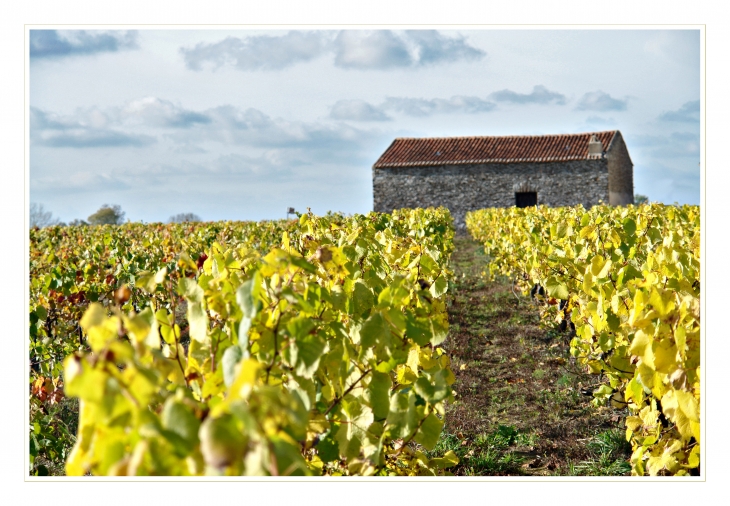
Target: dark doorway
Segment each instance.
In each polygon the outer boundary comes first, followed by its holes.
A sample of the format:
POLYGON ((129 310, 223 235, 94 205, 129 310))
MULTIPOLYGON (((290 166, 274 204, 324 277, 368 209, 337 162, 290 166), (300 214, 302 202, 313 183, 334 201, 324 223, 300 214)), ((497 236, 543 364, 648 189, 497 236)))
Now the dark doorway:
POLYGON ((516 207, 521 208, 537 205, 537 192, 515 192, 516 200, 516 207))

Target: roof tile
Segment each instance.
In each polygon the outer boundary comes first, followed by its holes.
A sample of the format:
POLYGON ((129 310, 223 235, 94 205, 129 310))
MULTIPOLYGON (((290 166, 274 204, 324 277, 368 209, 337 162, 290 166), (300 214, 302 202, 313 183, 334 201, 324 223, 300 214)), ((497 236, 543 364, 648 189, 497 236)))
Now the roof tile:
POLYGON ((449 165, 483 163, 548 162, 578 160, 588 159, 588 144, 592 136, 596 135, 603 145, 603 151, 607 149, 617 131, 606 131, 572 134, 529 136, 494 136, 438 138, 397 138, 373 165, 377 168, 392 167, 449 165))

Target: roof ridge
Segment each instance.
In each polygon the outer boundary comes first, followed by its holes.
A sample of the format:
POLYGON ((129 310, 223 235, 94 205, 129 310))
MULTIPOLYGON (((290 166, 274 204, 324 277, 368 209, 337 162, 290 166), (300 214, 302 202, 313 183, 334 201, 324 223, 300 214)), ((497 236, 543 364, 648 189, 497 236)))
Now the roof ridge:
POLYGON ((620 132, 617 128, 616 130, 609 130, 573 133, 551 134, 517 135, 486 135, 464 136, 438 137, 397 137, 393 140, 421 140, 472 139, 495 138, 520 138, 535 137, 533 138, 542 137, 563 137, 581 135, 586 135, 612 133, 620 132))

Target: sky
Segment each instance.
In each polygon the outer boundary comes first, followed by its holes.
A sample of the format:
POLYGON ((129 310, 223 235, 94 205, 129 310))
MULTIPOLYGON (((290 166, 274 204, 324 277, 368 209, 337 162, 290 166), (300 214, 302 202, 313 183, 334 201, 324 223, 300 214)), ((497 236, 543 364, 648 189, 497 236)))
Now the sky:
POLYGON ((633 162, 635 192, 664 203, 700 204, 700 31, 656 29, 489 29, 327 30, 233 30, 211 29, 63 30, 29 30, 29 162, 30 202, 38 203, 62 221, 85 219, 104 204, 120 205, 129 221, 164 222, 177 213, 194 213, 206 221, 278 219, 292 206, 298 211, 362 213, 372 210, 372 165, 396 137, 428 137, 553 134, 621 130, 633 162))

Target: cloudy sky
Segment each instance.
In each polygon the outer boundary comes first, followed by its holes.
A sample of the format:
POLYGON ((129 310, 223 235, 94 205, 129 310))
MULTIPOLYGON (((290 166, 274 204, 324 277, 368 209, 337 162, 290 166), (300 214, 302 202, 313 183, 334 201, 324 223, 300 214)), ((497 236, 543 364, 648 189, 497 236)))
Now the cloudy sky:
POLYGON ((283 218, 288 207, 322 213, 331 210, 352 213, 372 210, 371 165, 396 137, 545 134, 621 130, 634 164, 635 191, 659 202, 700 203, 700 30, 537 30, 529 29, 435 30, 47 30, 29 32, 30 64, 30 201, 40 203, 63 221, 87 217, 105 203, 120 205, 130 221, 167 221, 171 215, 191 211, 206 220, 283 218))

